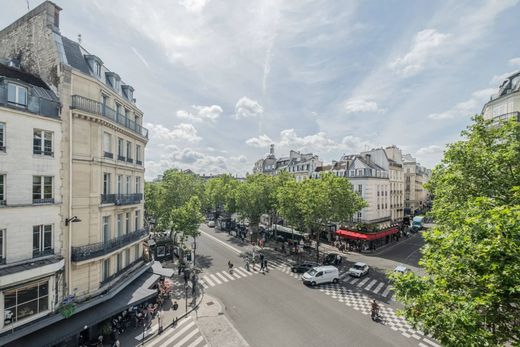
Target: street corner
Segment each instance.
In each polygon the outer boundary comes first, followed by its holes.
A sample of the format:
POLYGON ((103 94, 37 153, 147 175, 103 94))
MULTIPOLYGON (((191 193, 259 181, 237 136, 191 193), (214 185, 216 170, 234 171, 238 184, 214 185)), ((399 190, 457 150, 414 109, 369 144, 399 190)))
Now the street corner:
POLYGON ((199 318, 202 317, 216 317, 224 314, 224 305, 217 299, 211 295, 205 294, 201 301, 197 310, 196 309, 196 314, 199 318))

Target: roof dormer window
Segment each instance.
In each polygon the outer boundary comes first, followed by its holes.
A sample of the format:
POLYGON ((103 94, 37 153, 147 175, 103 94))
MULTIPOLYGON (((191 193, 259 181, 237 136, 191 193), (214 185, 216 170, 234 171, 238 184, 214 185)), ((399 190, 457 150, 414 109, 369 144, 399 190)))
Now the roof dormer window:
POLYGON ((106 72, 105 75, 106 79, 106 83, 115 90, 118 91, 119 89, 120 83, 120 79, 119 75, 114 72, 106 72))
POLYGON ((103 63, 100 58, 94 55, 85 55, 85 59, 86 59, 91 70, 94 75, 99 78, 101 77, 101 72, 103 63))
POLYGON ((133 101, 133 93, 134 89, 132 86, 128 85, 122 85, 121 87, 123 95, 127 100, 132 101, 133 101))

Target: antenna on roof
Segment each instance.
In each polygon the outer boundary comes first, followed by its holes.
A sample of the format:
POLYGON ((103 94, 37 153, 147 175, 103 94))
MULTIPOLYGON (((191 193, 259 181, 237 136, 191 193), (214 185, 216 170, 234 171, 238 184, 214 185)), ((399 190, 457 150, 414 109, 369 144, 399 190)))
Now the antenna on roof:
POLYGON ((78 38, 77 39, 79 44, 81 45, 82 37, 82 35, 80 34, 78 34, 78 38))
POLYGON ((30 7, 29 0, 26 1, 27 5, 27 10, 30 11, 30 7))

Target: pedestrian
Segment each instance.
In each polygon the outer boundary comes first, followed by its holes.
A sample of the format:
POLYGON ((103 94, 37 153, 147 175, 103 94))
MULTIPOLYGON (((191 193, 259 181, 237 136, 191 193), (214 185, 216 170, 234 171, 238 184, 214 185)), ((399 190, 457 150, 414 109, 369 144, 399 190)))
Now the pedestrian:
POLYGON ((184 281, 186 285, 190 276, 190 272, 188 268, 187 268, 185 269, 184 270, 184 281))
POLYGON ((246 270, 249 272, 250 271, 250 267, 249 258, 246 258, 245 263, 246 270))
POLYGON ((162 324, 161 319, 161 312, 159 311, 157 312, 158 324, 158 332, 160 335, 163 331, 163 328, 161 322, 162 324))
POLYGON ((268 267, 268 262, 266 258, 264 261, 264 270, 267 272, 269 272, 268 267))
POLYGON ((264 261, 264 259, 263 261, 261 257, 260 262, 260 271, 265 274, 264 261))
POLYGON ((172 324, 172 326, 175 326, 177 321, 176 314, 176 310, 178 309, 178 305, 177 301, 174 301, 173 305, 172 306, 174 312, 174 316, 172 324))

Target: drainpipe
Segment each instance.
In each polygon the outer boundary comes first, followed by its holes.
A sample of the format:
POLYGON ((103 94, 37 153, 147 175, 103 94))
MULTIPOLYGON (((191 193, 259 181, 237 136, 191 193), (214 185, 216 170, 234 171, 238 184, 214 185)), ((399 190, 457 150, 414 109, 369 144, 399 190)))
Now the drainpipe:
MULTIPOLYGON (((72 114, 72 110, 69 106, 69 159, 69 190, 68 213, 69 219, 72 215, 72 124, 73 118, 72 114)), ((71 240, 72 232, 72 227, 73 223, 69 223, 68 228, 68 248, 67 267, 68 265, 67 274, 67 281, 68 295, 72 295, 71 280, 71 256, 72 244, 71 240)), ((71 80, 70 97, 72 99, 73 83, 73 76, 71 76, 71 80)), ((70 98, 70 102, 73 100, 70 98)))

